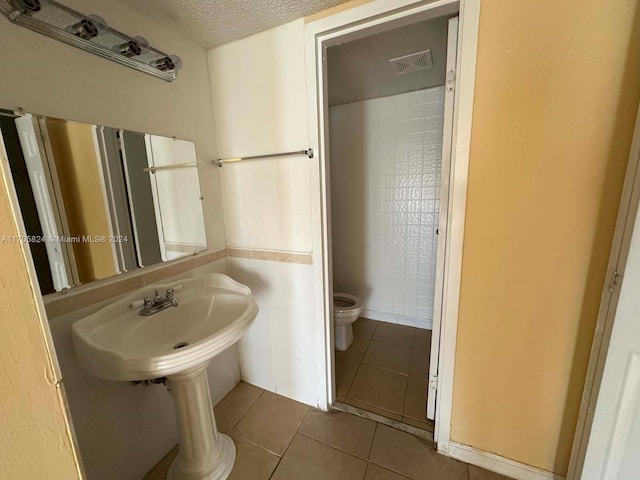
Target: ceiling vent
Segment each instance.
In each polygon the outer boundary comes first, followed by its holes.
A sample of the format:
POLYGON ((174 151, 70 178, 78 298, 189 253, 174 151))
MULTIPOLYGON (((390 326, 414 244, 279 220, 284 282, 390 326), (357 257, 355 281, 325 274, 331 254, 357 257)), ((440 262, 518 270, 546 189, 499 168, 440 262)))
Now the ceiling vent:
POLYGON ((397 75, 402 75, 422 71, 432 67, 433 63, 432 60, 431 49, 425 50, 402 56, 390 59, 389 62, 397 75))

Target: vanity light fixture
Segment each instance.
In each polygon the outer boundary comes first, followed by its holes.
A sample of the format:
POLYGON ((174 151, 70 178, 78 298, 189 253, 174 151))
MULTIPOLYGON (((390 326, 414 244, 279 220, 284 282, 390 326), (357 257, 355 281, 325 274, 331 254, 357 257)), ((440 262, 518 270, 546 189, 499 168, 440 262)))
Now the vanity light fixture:
POLYGON ((0 0, 0 13, 4 14, 11 22, 110 60, 171 82, 177 78, 177 72, 182 66, 182 60, 176 55, 171 55, 150 46, 148 41, 142 36, 131 37, 108 26, 106 21, 97 15, 86 15, 53 0, 0 0))

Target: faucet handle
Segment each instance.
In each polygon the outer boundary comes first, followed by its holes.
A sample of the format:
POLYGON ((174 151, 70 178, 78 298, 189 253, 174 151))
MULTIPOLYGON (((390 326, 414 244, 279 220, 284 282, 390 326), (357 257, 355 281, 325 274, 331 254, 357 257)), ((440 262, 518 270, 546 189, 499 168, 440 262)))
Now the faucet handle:
POLYGON ((143 310, 147 312, 151 310, 153 306, 153 303, 151 298, 149 297, 145 297, 143 301, 143 310))
POLYGON ((173 298, 174 294, 174 289, 172 288, 168 288, 166 291, 166 297, 169 298, 173 298))

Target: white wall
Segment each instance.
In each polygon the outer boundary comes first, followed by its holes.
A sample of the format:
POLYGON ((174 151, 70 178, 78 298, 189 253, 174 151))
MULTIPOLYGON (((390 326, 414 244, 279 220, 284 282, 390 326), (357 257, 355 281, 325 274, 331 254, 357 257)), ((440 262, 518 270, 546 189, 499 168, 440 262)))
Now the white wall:
MULTIPOLYGON (((51 321, 51 329, 64 382, 65 389, 82 459, 88 480, 114 479, 123 480, 140 480, 178 441, 173 402, 170 393, 161 385, 131 387, 127 382, 101 380, 86 373, 77 362, 71 339, 71 326, 73 322, 90 314, 114 300, 110 299, 56 318, 51 321)), ((240 370, 237 351, 235 345, 213 359, 208 369, 209 383, 214 404, 221 400, 240 380, 240 370)), ((176 277, 183 278, 206 272, 227 273, 227 258, 176 277)))
MULTIPOLYGON (((225 158, 301 150, 308 147, 306 84, 303 34, 304 20, 300 19, 271 30, 208 51, 208 59, 220 157, 225 158)), ((223 197, 228 245, 232 247, 307 252, 312 250, 311 231, 310 160, 302 155, 296 157, 228 164, 221 168, 223 197)))
MULTIPOLYGON (((300 150, 308 147, 306 84, 303 32, 304 26, 302 19, 207 52, 220 155, 224 158, 300 150)), ((309 265, 231 258, 229 274, 237 280, 250 286, 260 306, 260 312, 255 323, 239 344, 241 375, 245 381, 311 405, 316 405, 318 396, 315 348, 315 316, 313 266, 309 265)), ((312 252, 310 169, 318 160, 301 156, 295 157, 228 164, 221 168, 222 186, 227 236, 229 247, 300 252, 312 252)))
POLYGON ((250 329, 238 344, 241 376, 244 381, 313 406, 317 405, 317 382, 318 374, 316 366, 315 312, 313 266, 309 265, 238 258, 230 258, 228 274, 236 280, 250 287, 260 309, 258 316, 250 329))
POLYGON ((335 291, 358 295, 365 303, 365 317, 424 328, 432 326, 437 243, 444 101, 444 87, 435 87, 419 91, 330 107, 330 160, 331 182, 333 276, 335 291))

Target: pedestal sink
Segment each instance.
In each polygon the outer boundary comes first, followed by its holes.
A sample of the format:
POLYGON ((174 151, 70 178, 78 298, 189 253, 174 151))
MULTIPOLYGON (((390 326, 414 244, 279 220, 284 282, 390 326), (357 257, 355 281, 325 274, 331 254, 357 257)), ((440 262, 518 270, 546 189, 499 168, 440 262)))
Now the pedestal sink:
POLYGON ((167 480, 216 480, 228 478, 235 460, 235 446, 229 437, 217 431, 206 373, 206 369, 211 359, 235 343, 250 327, 258 312, 258 307, 249 288, 222 274, 209 274, 200 277, 147 286, 74 323, 72 327, 73 342, 79 362, 92 375, 105 379, 121 381, 147 380, 166 377, 173 397, 178 426, 180 452, 170 467, 167 480), (147 316, 139 315, 142 299, 173 288, 178 305, 147 316))

